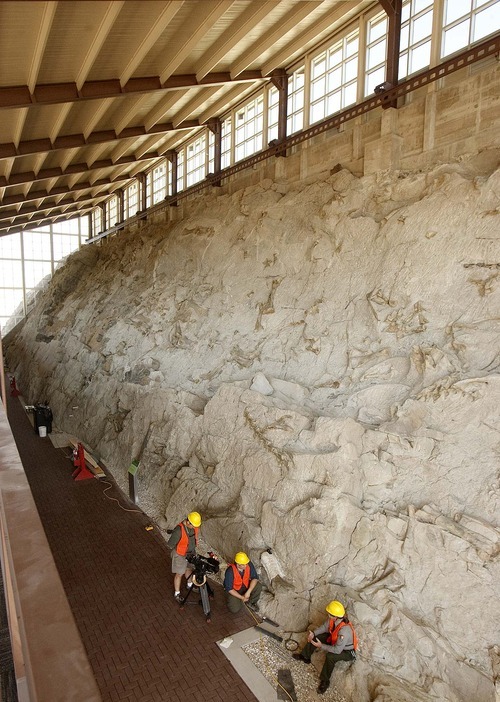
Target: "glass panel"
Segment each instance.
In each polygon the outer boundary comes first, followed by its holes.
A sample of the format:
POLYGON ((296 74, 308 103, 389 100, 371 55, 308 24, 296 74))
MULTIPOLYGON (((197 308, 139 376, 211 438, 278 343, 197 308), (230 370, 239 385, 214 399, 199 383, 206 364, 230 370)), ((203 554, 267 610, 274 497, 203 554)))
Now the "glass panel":
POLYGON ((68 255, 72 252, 78 249, 79 244, 78 237, 62 234, 54 234, 53 237, 54 260, 56 261, 68 255))
POLYGON ((311 116, 310 120, 312 124, 313 123, 318 121, 324 118, 325 114, 324 103, 322 100, 321 102, 311 105, 311 116))
POLYGON ((359 44, 359 40, 357 36, 354 38, 352 38, 347 41, 346 46, 346 57, 348 57, 352 56, 358 52, 359 44))
POLYGON ((399 62, 398 75, 400 79, 401 79, 405 78, 408 74, 408 54, 407 52, 405 53, 400 55, 399 62))
POLYGON ((331 92, 340 87, 342 82, 342 71, 341 66, 328 74, 327 87, 327 92, 331 92))
POLYGON ((0 289, 0 308, 2 311, 2 315, 9 316, 23 303, 23 293, 22 289, 0 289))
POLYGON ((423 10, 428 7, 432 7, 433 5, 434 0, 414 0, 414 14, 417 14, 423 10))
POLYGON ((409 44, 409 24, 404 25, 406 26, 402 26, 401 30, 400 41, 400 50, 402 51, 407 48, 408 48, 409 44))
POLYGON ((474 42, 490 34, 499 30, 500 26, 500 5, 496 4, 477 13, 475 17, 472 40, 474 42))
POLYGON ((22 264, 20 260, 4 260, 0 269, 0 284, 4 287, 22 287, 23 282, 22 277, 22 264))
POLYGON ((470 13, 472 8, 471 5, 471 0, 446 0, 444 19, 444 26, 448 25, 458 19, 470 13))
POLYGON ((386 53, 386 40, 385 40, 379 42, 368 49, 368 53, 367 54, 368 58, 367 65, 368 69, 372 68, 385 61, 386 53))
POLYGON ((375 18, 369 22, 368 31, 368 43, 371 44, 372 43, 387 33, 387 17, 384 15, 383 17, 375 18))
POLYGON ((79 232, 82 238, 87 238, 89 235, 89 220, 88 216, 84 216, 79 219, 79 223, 80 227, 79 232))
POLYGON ((366 95, 369 95, 373 93, 376 86, 384 82, 385 80, 385 67, 381 67, 367 76, 367 80, 366 95))
POLYGON ((342 105, 341 97, 341 92, 340 90, 328 96, 327 103, 327 115, 331 115, 340 110, 342 105))
POLYGON ((444 32, 443 52, 442 56, 446 56, 454 53, 469 45, 469 35, 470 19, 468 18, 467 20, 444 32))
POLYGON ((46 276, 51 274, 52 271, 51 262, 35 261, 30 261, 26 260, 24 266, 25 284, 27 288, 32 288, 37 286, 46 276))
POLYGON ((344 82, 348 82, 354 79, 356 79, 357 75, 357 71, 358 61, 357 56, 350 60, 345 63, 344 82))
POLYGON ((410 0, 407 0, 405 4, 403 4, 401 15, 401 20, 402 24, 409 21, 410 15, 410 11, 411 7, 410 0))
POLYGON ((410 51, 409 62, 409 73, 414 73, 425 68, 430 65, 431 42, 429 41, 421 45, 410 51))
POLYGON ((33 230, 28 230, 23 232, 23 236, 24 254, 25 258, 45 260, 51 260, 50 239, 50 234, 33 230))
POLYGON ((312 101, 319 99, 325 95, 326 87, 326 83, 325 76, 324 76, 312 83, 311 97, 312 101))
POLYGON ((432 32, 432 12, 428 12, 414 20, 412 28, 412 43, 416 43, 430 36, 432 32))
POLYGON ((356 103, 357 97, 357 86, 355 82, 351 84, 346 86, 344 90, 344 101, 343 106, 345 107, 352 104, 356 103))
POLYGON ((340 45, 339 48, 335 48, 337 49, 331 51, 330 54, 329 67, 332 68, 336 66, 341 63, 343 57, 342 54, 342 45, 340 45))
POLYGON ((0 259, 9 258, 21 258, 21 244, 20 233, 16 233, 0 237, 0 259))
POLYGON ((324 52, 321 56, 314 59, 312 63, 311 74, 312 80, 320 75, 325 73, 326 69, 326 56, 324 52))

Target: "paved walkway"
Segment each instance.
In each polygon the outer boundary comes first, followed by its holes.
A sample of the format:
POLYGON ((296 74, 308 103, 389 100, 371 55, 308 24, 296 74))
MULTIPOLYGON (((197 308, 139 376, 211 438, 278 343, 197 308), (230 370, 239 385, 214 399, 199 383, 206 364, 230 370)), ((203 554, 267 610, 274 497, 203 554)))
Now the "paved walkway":
POLYGON ((144 529, 151 521, 141 512, 126 512, 107 497, 116 497, 126 509, 135 509, 112 482, 112 488, 103 493, 109 485, 95 479, 76 482, 72 479, 73 466, 66 449, 55 449, 49 438, 41 438, 35 433, 18 399, 9 398, 9 419, 23 465, 65 590, 97 681, 104 702, 224 702, 235 699, 239 702, 255 702, 256 698, 234 670, 215 642, 253 625, 251 617, 245 612, 236 616, 227 613, 221 587, 213 584, 212 622, 206 624, 201 605, 186 606, 182 611, 173 599, 173 579, 170 570, 170 552, 158 531, 144 529))

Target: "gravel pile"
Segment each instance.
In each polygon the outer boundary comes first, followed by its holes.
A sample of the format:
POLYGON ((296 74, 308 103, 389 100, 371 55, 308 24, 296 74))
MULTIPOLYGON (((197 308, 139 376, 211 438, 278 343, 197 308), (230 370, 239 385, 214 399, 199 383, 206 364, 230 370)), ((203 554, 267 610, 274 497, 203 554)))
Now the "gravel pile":
MULTIPOLYGON (((330 687, 323 695, 318 695, 316 691, 319 681, 319 674, 314 664, 307 665, 292 658, 292 652, 286 650, 284 643, 280 643, 262 634, 259 640, 241 648, 248 657, 275 689, 277 688, 278 674, 279 669, 290 669, 295 689, 297 702, 309 702, 313 700, 322 700, 326 702, 346 702, 345 698, 335 686, 335 678, 336 670, 333 674, 330 687)), ((291 701, 291 697, 282 690, 279 699, 291 701)), ((315 658, 322 666, 323 658, 316 654, 315 658)))

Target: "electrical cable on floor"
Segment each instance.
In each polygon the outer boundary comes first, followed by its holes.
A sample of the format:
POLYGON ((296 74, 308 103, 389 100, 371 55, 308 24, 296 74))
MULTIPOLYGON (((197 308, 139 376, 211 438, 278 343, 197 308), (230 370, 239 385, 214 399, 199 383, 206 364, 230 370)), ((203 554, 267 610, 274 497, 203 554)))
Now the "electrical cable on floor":
MULTIPOLYGON (((276 682, 277 686, 283 690, 292 702, 294 702, 293 698, 285 687, 280 683, 278 679, 274 674, 272 670, 267 664, 264 645, 264 639, 263 635, 259 632, 259 641, 261 649, 261 657, 264 663, 264 666, 268 674, 270 679, 276 682)), ((261 623, 257 618, 252 610, 246 602, 244 604, 247 610, 255 621, 257 625, 260 625, 261 623)))
MULTIPOLYGON (((99 482, 108 485, 108 487, 104 489, 102 494, 108 499, 116 502, 123 511, 143 514, 143 511, 139 509, 130 509, 123 507, 119 500, 116 498, 106 495, 106 492, 112 488, 113 488, 113 484, 107 480, 99 479, 99 482)), ((59 450, 63 453, 64 457, 70 460, 74 459, 73 458, 73 454, 72 452, 68 454, 64 451, 64 447, 59 447, 59 450)))
POLYGON ((130 509, 123 507, 119 500, 116 498, 107 496, 105 493, 114 486, 113 484, 106 480, 100 479, 99 482, 109 486, 103 490, 103 495, 108 499, 116 502, 123 511, 139 513, 143 514, 142 510, 138 509, 130 509))

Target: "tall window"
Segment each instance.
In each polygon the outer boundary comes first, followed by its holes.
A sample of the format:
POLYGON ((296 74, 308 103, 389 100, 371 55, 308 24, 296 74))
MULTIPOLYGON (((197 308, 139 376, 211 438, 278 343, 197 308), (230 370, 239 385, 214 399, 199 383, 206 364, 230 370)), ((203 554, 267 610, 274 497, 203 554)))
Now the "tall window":
POLYGON ((164 161, 153 169, 152 176, 152 204, 155 204, 160 201, 165 199, 167 192, 167 173, 166 162, 164 161))
POLYGON ((235 161, 239 161, 263 149, 263 114, 264 98, 262 94, 236 111, 235 118, 235 161))
POLYGON ((181 149, 177 155, 177 191, 179 192, 183 190, 185 186, 184 185, 184 174, 185 168, 184 153, 184 149, 181 149))
MULTIPOLYGON (((10 317, 23 302, 24 298, 23 277, 23 268, 21 244, 21 233, 18 233, 0 237, 0 257, 1 261, 0 276, 0 322, 3 332, 10 317)), ((23 311, 14 317, 12 321, 15 324, 22 320, 25 311, 23 311)))
POLYGON ((267 141, 268 143, 273 140, 278 138, 279 103, 279 91, 275 86, 271 86, 268 90, 268 134, 267 141))
POLYGON ((48 275, 53 273, 58 262, 81 245, 82 240, 88 237, 88 217, 83 217, 53 224, 11 235, 0 237, 0 323, 3 330, 10 328, 24 317, 31 302, 35 299, 40 282, 48 275))
POLYGON ((369 95, 373 94, 375 87, 385 81, 387 44, 388 22, 387 15, 383 11, 368 21, 367 26, 366 70, 365 77, 365 95, 369 95))
POLYGON ((399 67, 399 78, 402 79, 409 75, 430 66, 432 25, 433 21, 433 0, 404 0, 402 8, 402 14, 399 67))
POLYGON ((92 228, 94 236, 98 235, 103 229, 102 214, 102 210, 100 207, 96 207, 96 208, 92 210, 92 228))
POLYGON ((164 200, 167 194, 167 171, 166 162, 162 161, 146 174, 146 207, 150 207, 162 200, 164 200))
POLYGON ((357 92, 358 60, 359 42, 358 29, 339 41, 325 51, 312 59, 311 66, 311 91, 310 122, 314 123, 327 117, 356 102, 357 92))
POLYGON ((127 187, 124 191, 124 203, 125 219, 130 218, 136 215, 136 214, 139 209, 139 184, 137 180, 134 180, 131 185, 127 187))
POLYGON ((206 134, 202 134, 200 137, 191 142, 186 145, 186 188, 204 179, 206 175, 206 144, 207 146, 206 134))
POLYGON ((495 32, 500 30, 500 0, 445 0, 443 23, 441 53, 442 58, 459 51, 495 32))
POLYGON ((288 85, 287 125, 287 134, 292 134, 303 129, 304 125, 304 111, 305 71, 305 67, 302 66, 297 69, 289 76, 288 85))
POLYGON ((118 212, 118 197, 114 194, 107 202, 107 228, 113 227, 119 219, 118 212))
POLYGON ((223 169, 229 167, 231 164, 231 150, 232 128, 232 124, 231 117, 229 117, 222 122, 221 127, 221 168, 223 169))
POLYGON ((208 173, 214 173, 215 169, 215 135, 210 129, 208 132, 208 173))

